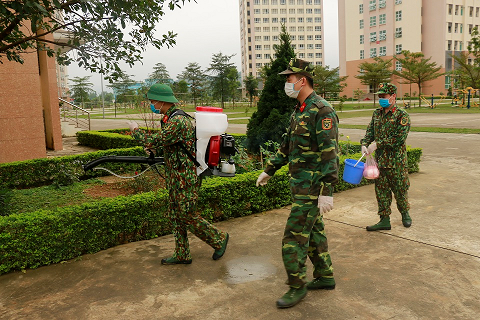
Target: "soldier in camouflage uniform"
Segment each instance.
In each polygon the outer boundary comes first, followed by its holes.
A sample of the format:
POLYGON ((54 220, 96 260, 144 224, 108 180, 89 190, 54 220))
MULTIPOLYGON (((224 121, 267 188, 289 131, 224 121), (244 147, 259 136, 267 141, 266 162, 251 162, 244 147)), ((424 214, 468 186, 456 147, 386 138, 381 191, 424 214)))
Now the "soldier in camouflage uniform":
POLYGON ((334 186, 338 181, 338 118, 333 108, 322 98, 313 91, 313 67, 309 62, 298 59, 292 59, 287 70, 280 73, 287 76, 285 91, 287 95, 298 100, 282 143, 275 156, 269 160, 265 171, 261 173, 257 181, 257 185, 265 185, 270 177, 280 168, 288 163, 290 176, 290 187, 293 199, 292 209, 287 221, 282 242, 282 255, 288 278, 289 291, 277 301, 277 307, 284 308, 295 306, 306 294, 308 289, 335 289, 335 282, 333 275, 333 270, 323 223, 323 213, 330 211, 333 207, 333 196, 334 186), (306 284, 306 261, 308 255, 314 266, 313 272, 314 280, 306 284))
POLYGON ((409 214, 408 191, 410 185, 409 181, 407 160, 406 141, 410 128, 410 118, 407 112, 399 108, 395 105, 397 87, 390 83, 382 83, 378 92, 380 108, 375 110, 365 135, 361 141, 363 153, 369 154, 376 150, 375 154, 375 158, 378 164, 380 175, 375 181, 375 189, 378 206, 378 213, 380 216, 380 220, 377 224, 365 227, 368 231, 387 230, 391 230, 390 220, 392 197, 392 192, 395 197, 398 209, 402 216, 402 223, 407 228, 411 226, 412 220, 409 214))
POLYGON ((179 109, 174 105, 178 102, 169 86, 164 84, 155 84, 148 90, 147 97, 150 101, 152 111, 164 115, 161 121, 162 132, 150 134, 138 128, 138 124, 130 122, 129 124, 134 138, 148 149, 162 149, 165 160, 166 184, 169 194, 168 212, 174 227, 175 249, 173 256, 161 260, 161 264, 188 264, 192 262, 187 235, 187 229, 215 249, 212 259, 217 260, 223 256, 228 242, 229 235, 221 231, 200 216, 196 211, 196 206, 200 184, 194 163, 180 147, 179 142, 183 144, 190 153, 195 157, 195 128, 189 119, 185 115, 170 116, 179 109))

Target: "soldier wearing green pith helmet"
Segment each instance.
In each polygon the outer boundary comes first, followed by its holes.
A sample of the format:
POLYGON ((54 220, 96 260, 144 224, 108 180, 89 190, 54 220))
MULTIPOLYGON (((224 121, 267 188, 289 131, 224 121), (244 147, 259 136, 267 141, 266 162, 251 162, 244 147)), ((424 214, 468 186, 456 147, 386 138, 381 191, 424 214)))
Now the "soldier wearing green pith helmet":
POLYGON ((196 211, 200 182, 197 176, 195 164, 188 156, 183 147, 195 157, 195 128, 189 119, 179 111, 176 105, 178 101, 175 97, 171 88, 165 84, 155 84, 147 91, 147 98, 150 102, 150 108, 152 112, 162 114, 160 132, 150 133, 139 128, 136 122, 130 120, 129 125, 132 132, 132 137, 145 147, 152 150, 162 149, 165 160, 166 186, 169 192, 168 207, 168 217, 172 223, 175 242, 175 249, 172 255, 161 260, 161 264, 166 265, 189 264, 193 263, 186 231, 191 232, 214 249, 212 259, 217 260, 224 255, 229 239, 228 233, 221 231, 207 221, 196 211))
POLYGON ((375 189, 378 206, 378 214, 380 217, 380 221, 373 225, 366 227, 367 231, 387 230, 391 229, 390 219, 392 198, 392 192, 395 197, 398 209, 401 214, 404 227, 411 227, 412 221, 409 212, 408 191, 410 184, 408 174, 407 156, 406 147, 406 141, 410 128, 410 117, 406 111, 396 106, 396 94, 397 90, 396 86, 390 83, 382 83, 379 87, 378 93, 380 107, 374 111, 371 121, 367 128, 365 136, 361 141, 363 154, 372 154, 375 150, 375 158, 378 164, 380 175, 375 181, 375 189))
POLYGON ((287 293, 277 300, 277 308, 293 307, 304 298, 308 290, 319 289, 335 289, 335 282, 333 275, 333 269, 324 228, 323 214, 333 209, 333 189, 338 180, 338 118, 331 105, 313 91, 313 65, 306 61, 298 59, 292 59, 287 69, 279 74, 286 75, 285 92, 289 97, 297 99, 297 103, 290 119, 290 123, 283 141, 275 156, 270 159, 264 172, 258 177, 257 185, 265 185, 270 178, 282 166, 288 164, 290 176, 290 187, 293 199, 292 209, 287 221, 282 242, 282 255, 288 278, 287 283, 290 287, 287 293), (306 284, 306 261, 308 255, 314 267, 313 274, 314 279, 306 284))

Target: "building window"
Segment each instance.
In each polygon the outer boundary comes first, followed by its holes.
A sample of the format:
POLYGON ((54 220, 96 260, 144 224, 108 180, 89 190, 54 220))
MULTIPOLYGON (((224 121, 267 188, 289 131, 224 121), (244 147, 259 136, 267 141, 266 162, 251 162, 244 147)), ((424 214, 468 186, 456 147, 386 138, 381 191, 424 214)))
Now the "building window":
POLYGON ((303 41, 304 39, 304 35, 299 35, 298 38, 299 41, 303 41))
POLYGON ((263 18, 263 23, 268 23, 269 22, 269 18, 263 18))
POLYGON ((260 0, 254 0, 254 5, 260 5, 260 0))
POLYGON ((302 50, 305 48, 304 44, 299 44, 299 49, 303 49, 302 50))
POLYGON ((396 53, 397 54, 401 54, 402 50, 402 44, 399 44, 395 46, 396 50, 395 49, 396 53))
POLYGON ((383 46, 379 48, 379 56, 386 56, 386 46, 383 46))
POLYGON ((261 23, 261 19, 259 18, 254 18, 254 23, 261 23))
POLYGON ((322 48, 322 44, 315 44, 315 49, 317 50, 321 50, 322 48))
POLYGON ((290 26, 289 28, 290 32, 295 32, 296 31, 296 27, 294 26, 290 26))
POLYGON ((261 27, 255 27, 255 32, 261 32, 261 27))
POLYGON ((376 26, 376 16, 371 16, 370 19, 370 27, 376 26))
POLYGON ((307 56, 307 58, 313 59, 314 56, 313 53, 308 53, 307 56))
POLYGON ((302 9, 297 9, 297 13, 299 14, 303 14, 304 12, 304 10, 302 9))
POLYGON ((459 50, 462 51, 463 49, 463 41, 460 41, 459 44, 459 50))
POLYGON ((459 5, 455 5, 455 15, 458 15, 459 11, 459 7, 461 7, 459 5))
POLYGON ((458 41, 454 41, 454 51, 457 51, 458 45, 458 41))
POLYGON ((256 54, 256 59, 261 59, 262 55, 260 54, 256 54))
POLYGON ((255 41, 261 41, 261 36, 255 36, 255 41))
POLYGON ((471 34, 473 29, 473 25, 471 24, 468 25, 469 29, 469 34, 471 34))
POLYGON ((474 7, 472 6, 470 6, 469 9, 469 17, 473 17, 473 11, 474 7))
POLYGON ((386 30, 380 30, 379 33, 379 40, 381 41, 386 40, 386 30))
POLYGON ((309 41, 313 41, 313 35, 307 35, 307 40, 309 41))
POLYGON ((264 54, 264 59, 270 59, 271 55, 269 54, 264 54))
POLYGON ((396 17, 396 21, 401 21, 402 19, 402 11, 400 10, 395 12, 396 17))
POLYGON ((281 23, 286 23, 287 21, 288 20, 284 17, 280 18, 280 20, 281 23))
POLYGON ((479 17, 480 9, 480 7, 476 7, 476 12, 475 16, 478 17, 479 17))
POLYGON ((303 26, 299 26, 298 29, 299 32, 303 32, 304 31, 304 27, 303 26))
POLYGON ((255 45, 255 50, 262 50, 262 46, 260 45, 255 45))
POLYGON ((398 4, 402 4, 402 0, 395 0, 395 4, 398 5, 398 4))
POLYGON ((297 0, 297 5, 303 5, 303 0, 297 0))
POLYGON ((452 22, 448 22, 447 27, 448 34, 449 33, 453 32, 452 31, 452 22))
POLYGON ((317 8, 314 9, 314 14, 321 14, 321 9, 317 8))
POLYGON ((386 14, 380 14, 379 17, 379 25, 387 24, 386 23, 386 14))
MULTIPOLYGON (((313 23, 313 18, 309 17, 307 17, 306 20, 307 23, 313 23)), ((316 17, 315 19, 317 19, 316 17)))
POLYGON ((303 23, 304 22, 303 17, 298 17, 298 21, 299 23, 303 23))
POLYGON ((376 32, 371 32, 370 35, 370 42, 375 42, 377 39, 376 32))
POLYGON ((314 0, 314 4, 316 5, 320 5, 320 0, 314 0))
POLYGON ((306 11, 307 14, 313 14, 313 9, 309 8, 307 8, 306 11))
POLYGON ((305 58, 305 54, 303 53, 299 53, 299 58, 305 58))
POLYGON ((273 19, 272 17, 272 23, 278 23, 278 18, 274 17, 273 19))
POLYGON ((264 41, 269 41, 270 39, 270 37, 268 36, 264 36, 264 41))
POLYGON ((454 28, 455 31, 453 32, 458 33, 458 23, 455 23, 455 30, 454 28))
POLYGON ((365 57, 364 56, 364 50, 360 50, 360 58, 362 61, 365 57))
POLYGON ((307 26, 307 31, 313 32, 313 26, 307 26))
POLYGON ((265 9, 265 7, 262 11, 263 14, 269 14, 269 9, 265 9))
POLYGON ((397 27, 395 33, 395 37, 397 38, 401 38, 402 36, 402 27, 397 27))
POLYGON ((321 37, 321 35, 315 35, 315 40, 322 40, 321 37))
POLYGON ((307 49, 309 50, 313 50, 314 47, 313 44, 307 44, 307 49))
POLYGON ((315 31, 321 31, 321 26, 315 26, 315 31))
POLYGON ((321 66, 322 66, 322 61, 316 61, 316 63, 314 64, 321 66))
POLYGON ((360 44, 364 44, 364 35, 360 35, 360 44))
POLYGON ((269 4, 269 0, 263 0, 262 3, 264 5, 268 5, 269 4))
POLYGON ((401 70, 402 72, 402 66, 401 62, 397 61, 395 63, 395 70, 400 72, 401 70))
POLYGON ((279 27, 272 27, 272 32, 278 32, 279 31, 279 27))
POLYGON ((448 40, 447 45, 447 51, 451 51, 452 47, 452 41, 450 40, 448 40))
POLYGON ((363 14, 364 10, 363 4, 360 4, 359 7, 359 14, 363 14))
POLYGON ((453 8, 453 4, 449 4, 448 7, 448 14, 451 15, 452 15, 453 8))
POLYGON ((263 31, 265 32, 269 32, 270 31, 270 27, 263 27, 263 31))
POLYGON ((386 6, 386 0, 379 0, 379 8, 385 8, 386 6))
POLYGON ((260 9, 254 9, 254 14, 260 14, 260 9))
POLYGON ((290 37, 292 41, 295 41, 296 40, 296 36, 294 35, 293 35, 290 37))
POLYGON ((256 67, 259 68, 263 67, 262 66, 262 63, 256 63, 256 67))
POLYGON ((359 28, 362 29, 364 28, 364 21, 362 18, 359 22, 359 28))
POLYGON ((463 33, 463 24, 460 24, 460 33, 463 33))
POLYGON ((308 5, 312 5, 312 0, 306 0, 306 4, 308 5))
POLYGON ((370 48, 370 58, 376 57, 377 56, 377 52, 376 48, 370 48))
POLYGON ((295 9, 294 8, 290 8, 289 10, 289 14, 295 14, 295 9))
POLYGON ((322 58, 322 53, 316 53, 315 56, 317 58, 322 58))
POLYGON ((314 19, 315 23, 321 23, 321 18, 319 17, 315 17, 315 21, 314 19))
POLYGON ((295 5, 295 0, 289 0, 289 5, 295 5))
POLYGON ((376 10, 376 0, 370 0, 369 3, 369 10, 372 11, 376 10))
POLYGON ((290 23, 295 23, 296 19, 295 17, 290 17, 289 20, 290 23))

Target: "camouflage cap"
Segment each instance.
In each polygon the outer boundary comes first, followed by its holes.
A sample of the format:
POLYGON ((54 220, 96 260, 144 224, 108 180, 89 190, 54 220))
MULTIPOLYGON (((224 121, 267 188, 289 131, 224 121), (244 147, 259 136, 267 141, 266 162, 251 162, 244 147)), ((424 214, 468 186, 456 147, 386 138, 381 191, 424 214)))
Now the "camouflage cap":
POLYGON ((314 73, 314 68, 313 64, 307 61, 295 58, 292 58, 289 63, 288 67, 285 71, 278 73, 282 75, 295 74, 301 74, 308 77, 313 79, 314 73))
POLYGON ((373 94, 388 94, 393 95, 391 94, 396 94, 397 90, 397 87, 391 83, 381 83, 379 86, 379 91, 373 94))

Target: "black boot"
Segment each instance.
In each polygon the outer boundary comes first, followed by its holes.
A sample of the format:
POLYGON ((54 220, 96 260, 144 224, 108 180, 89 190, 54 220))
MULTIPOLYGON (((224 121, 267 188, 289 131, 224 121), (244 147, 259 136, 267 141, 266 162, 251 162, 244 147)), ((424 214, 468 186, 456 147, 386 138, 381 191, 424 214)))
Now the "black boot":
POLYGON ((390 217, 388 216, 380 216, 380 221, 376 224, 371 226, 367 226, 366 229, 368 231, 387 230, 391 230, 390 219, 390 217))
POLYGON ((408 212, 404 213, 402 213, 402 222, 404 227, 409 228, 411 226, 412 222, 412 221, 411 217, 410 217, 408 212))

